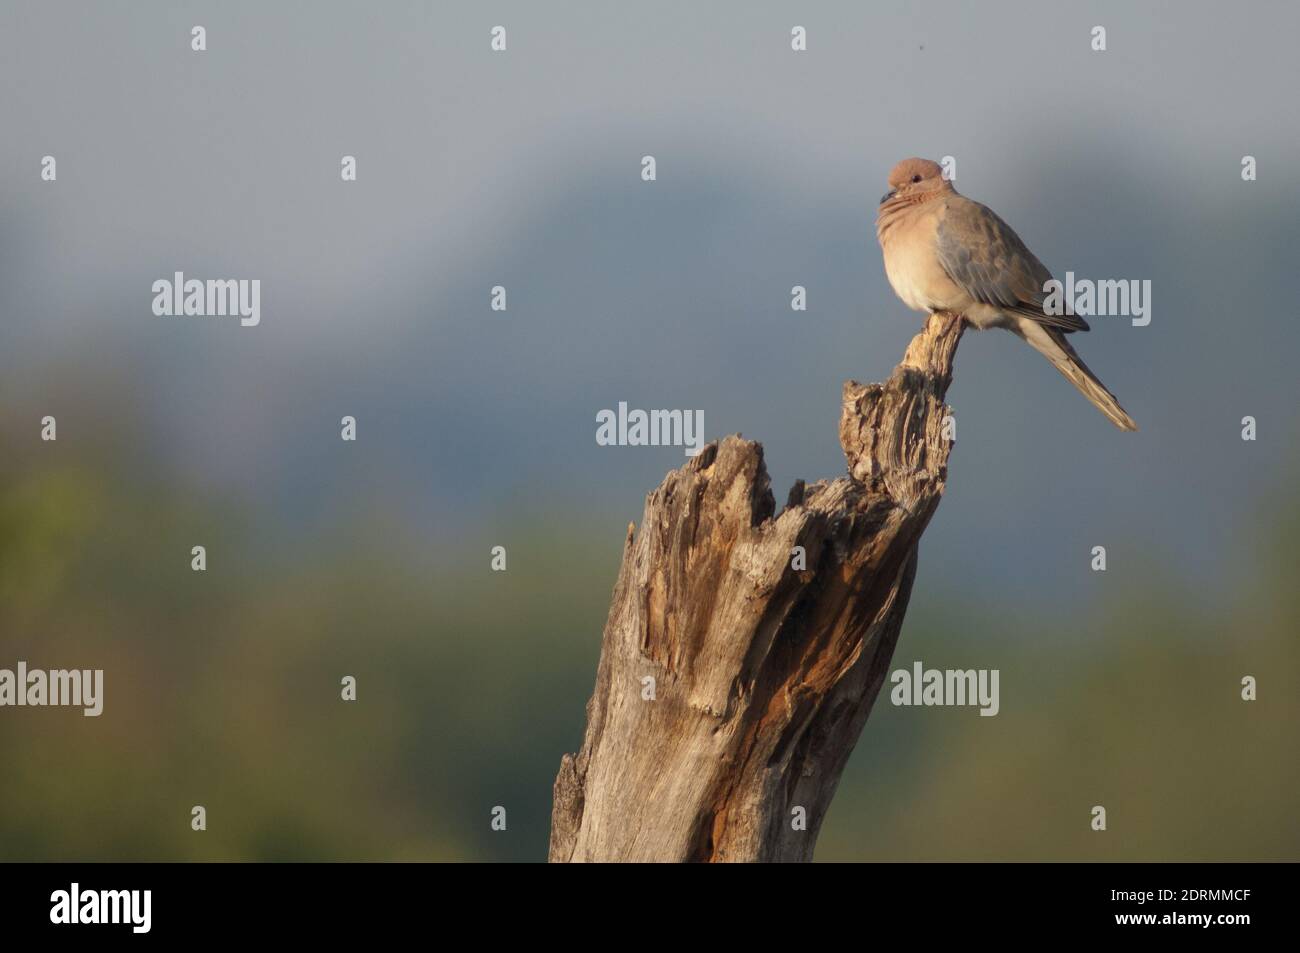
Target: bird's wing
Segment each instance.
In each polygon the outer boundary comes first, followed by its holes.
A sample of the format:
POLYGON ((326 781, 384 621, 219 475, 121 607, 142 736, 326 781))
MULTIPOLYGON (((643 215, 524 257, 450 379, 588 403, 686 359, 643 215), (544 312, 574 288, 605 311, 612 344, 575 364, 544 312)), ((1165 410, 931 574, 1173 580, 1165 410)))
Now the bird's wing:
POLYGON ((961 196, 953 196, 948 199, 937 230, 936 241, 939 262, 949 277, 976 301, 1027 317, 1041 324, 1064 331, 1089 330, 1086 322, 1072 314, 1051 315, 1043 312, 1044 284, 1053 277, 1046 267, 1036 258, 1010 226, 987 207, 961 196))

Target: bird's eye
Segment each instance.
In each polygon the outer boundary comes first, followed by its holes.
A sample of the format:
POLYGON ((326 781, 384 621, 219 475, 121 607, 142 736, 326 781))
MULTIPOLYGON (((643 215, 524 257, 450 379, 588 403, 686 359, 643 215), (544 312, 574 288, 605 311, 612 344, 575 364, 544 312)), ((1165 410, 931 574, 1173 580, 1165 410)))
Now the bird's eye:
POLYGON ((918 174, 913 176, 911 180, 912 183, 919 183, 922 181, 922 177, 918 174))

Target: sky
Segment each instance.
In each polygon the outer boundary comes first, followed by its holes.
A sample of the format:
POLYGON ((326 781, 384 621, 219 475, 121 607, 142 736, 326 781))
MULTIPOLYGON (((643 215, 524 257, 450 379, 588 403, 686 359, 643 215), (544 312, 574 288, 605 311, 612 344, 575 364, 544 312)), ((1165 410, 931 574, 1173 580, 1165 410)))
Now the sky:
POLYGON ((513 519, 563 532, 574 514, 609 524, 613 542, 666 471, 684 462, 679 448, 598 447, 595 414, 618 406, 702 409, 708 438, 739 432, 764 444, 778 500, 794 479, 836 478, 844 469, 836 435, 841 381, 884 379, 921 323, 888 289, 874 235, 874 209, 890 165, 906 156, 955 157, 957 189, 997 210, 1055 273, 1152 281, 1151 325, 1101 317, 1074 344, 1142 427, 1120 434, 1021 341, 996 330, 964 338, 949 399, 959 424, 947 495, 923 544, 922 573, 973 595, 1014 590, 1029 602, 1076 607, 1098 595, 1089 551, 1107 544, 1113 576, 1134 585, 1158 573, 1195 581, 1210 600, 1225 580, 1255 571, 1247 521, 1296 476, 1296 310, 1289 297, 1300 236, 1294 4, 1004 4, 738 4, 62 3, 6 2, 0 16, 0 412, 13 427, 56 411, 67 435, 96 427, 94 412, 129 416, 142 474, 186 481, 255 509, 285 545, 379 501, 438 545, 513 519), (153 315, 151 284, 174 273, 262 280, 262 324, 153 315), (356 416, 359 442, 340 454, 339 419, 356 416), (791 286, 808 288, 808 311, 790 310, 791 286), (357 181, 340 180, 341 156, 357 156, 357 181), (807 27, 807 52, 789 49, 794 24, 807 27), (507 311, 489 309, 492 286, 508 289, 507 311), (57 181, 40 180, 42 156, 57 157, 57 181), (507 51, 491 52, 490 30, 507 27, 507 51), (206 27, 207 51, 189 49, 193 25, 206 27), (1240 439, 1243 416, 1258 418, 1258 440, 1240 439), (657 181, 641 181, 642 156, 656 157, 657 181), (1257 158, 1258 180, 1241 179, 1245 155, 1257 158), (1095 25, 1106 27, 1107 50, 1090 49, 1095 25))

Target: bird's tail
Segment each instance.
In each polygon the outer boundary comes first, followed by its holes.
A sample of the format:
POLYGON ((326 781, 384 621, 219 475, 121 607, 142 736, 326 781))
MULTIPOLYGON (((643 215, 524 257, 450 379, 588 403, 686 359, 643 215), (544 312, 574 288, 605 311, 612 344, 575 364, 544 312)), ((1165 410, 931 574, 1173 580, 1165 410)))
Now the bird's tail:
POLYGON ((1041 353, 1092 403, 1121 430, 1136 431, 1138 426, 1121 406, 1116 398, 1089 369, 1060 332, 1028 320, 1021 320, 1014 325, 1015 332, 1041 353))

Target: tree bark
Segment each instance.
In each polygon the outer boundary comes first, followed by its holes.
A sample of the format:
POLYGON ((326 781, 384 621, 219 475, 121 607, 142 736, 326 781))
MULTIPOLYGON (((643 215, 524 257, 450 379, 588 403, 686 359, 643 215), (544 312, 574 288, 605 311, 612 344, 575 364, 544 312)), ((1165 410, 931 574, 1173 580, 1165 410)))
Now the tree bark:
POLYGON ((885 385, 845 382, 839 432, 849 476, 792 488, 785 508, 777 516, 760 444, 733 436, 711 444, 647 496, 640 532, 629 526, 580 751, 563 756, 554 787, 550 861, 807 861, 845 764, 887 675, 916 573, 918 542, 944 491, 950 445, 944 400, 963 323, 960 315, 932 314, 885 385))

